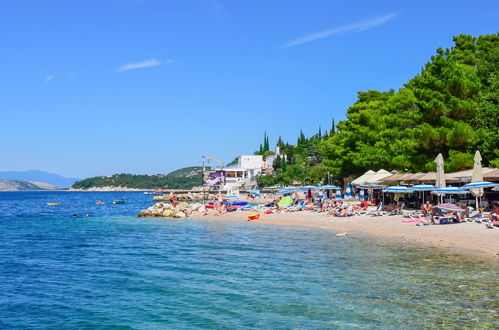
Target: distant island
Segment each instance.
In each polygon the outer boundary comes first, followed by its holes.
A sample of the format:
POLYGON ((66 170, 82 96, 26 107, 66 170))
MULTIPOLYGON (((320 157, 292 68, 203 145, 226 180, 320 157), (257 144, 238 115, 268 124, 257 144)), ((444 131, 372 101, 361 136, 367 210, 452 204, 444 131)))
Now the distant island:
POLYGON ((50 190, 54 190, 58 189, 54 186, 43 182, 37 182, 21 180, 0 180, 0 191, 31 191, 50 190))
POLYGON ((42 182, 53 186, 59 188, 67 188, 71 187, 74 183, 81 179, 75 178, 68 178, 55 174, 43 171, 37 170, 28 170, 26 171, 0 171, 0 180, 17 180, 35 182, 42 182))
POLYGON ((144 175, 126 174, 117 174, 105 176, 100 176, 88 178, 76 182, 72 185, 71 190, 144 190, 163 189, 167 187, 170 189, 190 189, 196 186, 200 186, 202 177, 202 167, 188 167, 179 169, 167 174, 144 175))

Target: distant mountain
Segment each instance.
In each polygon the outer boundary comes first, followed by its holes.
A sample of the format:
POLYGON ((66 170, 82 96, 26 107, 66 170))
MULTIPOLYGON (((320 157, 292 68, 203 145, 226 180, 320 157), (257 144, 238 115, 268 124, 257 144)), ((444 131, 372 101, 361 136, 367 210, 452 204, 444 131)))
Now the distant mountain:
POLYGON ((42 182, 38 182, 19 180, 0 180, 0 191, 24 191, 47 190, 54 190, 57 188, 52 185, 42 182))
POLYGON ((202 167, 187 167, 172 172, 166 175, 162 174, 150 175, 117 174, 106 176, 93 177, 82 180, 75 183, 71 188, 78 189, 87 189, 101 187, 118 187, 144 189, 162 189, 166 186, 171 189, 190 189, 193 187, 201 185, 201 179, 202 167))
POLYGON ((20 180, 25 181, 44 182, 59 188, 66 188, 71 187, 74 183, 81 179, 75 178, 69 178, 63 177, 59 175, 37 170, 28 170, 26 171, 8 171, 0 172, 0 180, 20 180))

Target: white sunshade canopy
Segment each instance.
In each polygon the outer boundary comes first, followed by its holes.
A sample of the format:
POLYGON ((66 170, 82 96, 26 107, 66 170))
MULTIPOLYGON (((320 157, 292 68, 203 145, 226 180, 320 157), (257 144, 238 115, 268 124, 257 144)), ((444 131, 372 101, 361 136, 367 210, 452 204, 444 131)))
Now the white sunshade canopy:
POLYGON ((362 185, 366 183, 366 180, 375 174, 377 173, 371 170, 369 170, 361 176, 352 181, 352 184, 355 185, 362 185))
POLYGON ((393 174, 383 169, 381 169, 378 171, 373 175, 366 179, 365 183, 368 184, 372 184, 379 183, 381 179, 385 178, 392 175, 393 174))

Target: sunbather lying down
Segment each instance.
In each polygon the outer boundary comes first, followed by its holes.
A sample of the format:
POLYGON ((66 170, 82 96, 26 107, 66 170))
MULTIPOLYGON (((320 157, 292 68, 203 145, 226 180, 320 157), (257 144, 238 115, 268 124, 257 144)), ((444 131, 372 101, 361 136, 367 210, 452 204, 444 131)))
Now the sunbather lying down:
POLYGON ((342 208, 337 210, 335 209, 334 209, 327 213, 326 216, 330 216, 343 217, 352 216, 352 214, 348 212, 347 208, 342 208))

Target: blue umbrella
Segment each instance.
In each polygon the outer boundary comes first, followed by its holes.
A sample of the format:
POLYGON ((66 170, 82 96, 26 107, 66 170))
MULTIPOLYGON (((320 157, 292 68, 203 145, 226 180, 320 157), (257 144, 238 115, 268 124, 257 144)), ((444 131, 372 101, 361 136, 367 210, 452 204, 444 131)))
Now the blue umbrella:
POLYGON ((321 186, 320 189, 341 189, 341 187, 332 185, 323 185, 325 186, 321 186))
POLYGON ((491 182, 485 181, 477 181, 464 185, 462 188, 466 189, 481 188, 495 187, 499 185, 499 184, 491 182))
POLYGON ((438 188, 434 186, 426 184, 420 184, 410 187, 410 188, 415 191, 420 191, 424 193, 422 193, 423 199, 423 205, 425 201, 424 191, 430 191, 437 190, 438 188))
POLYGON ((349 182, 349 184, 347 184, 345 194, 345 198, 351 198, 352 196, 352 186, 349 182))
POLYGON ((338 190, 336 190, 335 197, 337 199, 341 199, 342 197, 341 192, 338 188, 338 190))
POLYGON ((292 190, 279 190, 281 191, 277 191, 276 194, 284 194, 282 195, 286 194, 289 194, 293 192, 292 190))
POLYGON ((392 186, 383 190, 383 192, 392 193, 408 193, 413 191, 409 188, 404 186, 392 186))
POLYGON ((449 194, 460 194, 464 195, 469 193, 469 191, 468 190, 457 188, 459 187, 447 186, 449 187, 441 188, 432 191, 432 194, 442 195, 449 194))
POLYGON ((365 195, 364 189, 360 189, 359 195, 360 199, 364 199, 365 195))
POLYGON ((256 196, 254 197, 259 197, 260 195, 260 190, 256 189, 252 190, 249 192, 254 195, 256 196))
POLYGON ((419 184, 421 185, 416 185, 409 188, 416 191, 428 191, 437 190, 438 188, 432 185, 424 184, 419 184))

